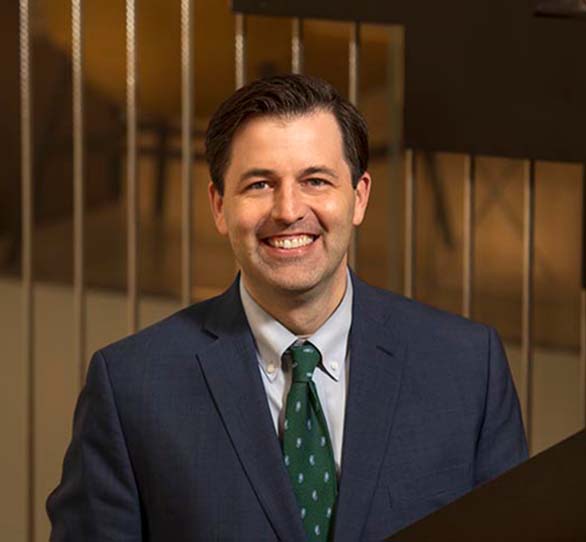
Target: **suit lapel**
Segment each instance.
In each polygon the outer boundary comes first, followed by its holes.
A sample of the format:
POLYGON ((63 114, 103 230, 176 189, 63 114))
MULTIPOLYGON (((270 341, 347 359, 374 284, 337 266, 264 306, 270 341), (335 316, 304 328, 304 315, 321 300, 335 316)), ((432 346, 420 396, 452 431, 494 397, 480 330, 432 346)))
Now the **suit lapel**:
POLYGON ((353 321, 350 336, 350 379, 346 409, 340 487, 336 515, 335 542, 354 541, 359 540, 379 476, 388 441, 398 397, 405 356, 404 348, 391 328, 382 322, 383 316, 377 314, 377 308, 380 304, 380 294, 372 294, 373 290, 353 277, 354 291, 353 321))
POLYGON ((197 356, 209 387, 238 456, 263 509, 279 538, 283 540, 302 541, 305 537, 297 505, 283 461, 279 442, 275 431, 258 367, 253 339, 242 307, 236 281, 230 290, 217 300, 205 328, 219 338, 197 356))

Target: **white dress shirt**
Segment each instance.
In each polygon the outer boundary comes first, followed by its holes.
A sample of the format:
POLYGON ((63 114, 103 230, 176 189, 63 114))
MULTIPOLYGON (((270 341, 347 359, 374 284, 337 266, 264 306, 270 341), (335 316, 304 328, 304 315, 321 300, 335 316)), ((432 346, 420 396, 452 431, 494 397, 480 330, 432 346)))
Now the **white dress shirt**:
POLYGON ((284 352, 295 342, 308 340, 321 352, 322 360, 316 369, 313 378, 325 416, 332 445, 337 472, 340 472, 349 364, 348 340, 352 317, 352 307, 353 291, 349 273, 347 273, 347 286, 343 299, 334 312, 315 333, 307 337, 299 337, 290 331, 258 305, 247 291, 241 278, 240 283, 240 293, 244 310, 255 341, 259 368, 276 432, 282 438, 287 395, 290 389, 292 376, 290 368, 283 366, 282 359, 284 352))

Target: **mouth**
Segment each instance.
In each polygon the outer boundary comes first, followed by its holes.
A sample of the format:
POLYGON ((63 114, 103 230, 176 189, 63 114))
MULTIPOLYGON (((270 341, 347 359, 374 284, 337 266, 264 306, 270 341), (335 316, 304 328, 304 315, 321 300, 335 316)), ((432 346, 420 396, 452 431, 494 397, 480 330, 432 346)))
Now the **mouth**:
POLYGON ((298 235, 274 236, 262 239, 262 242, 274 248, 284 250, 292 250, 302 248, 311 245, 318 239, 319 235, 305 234, 296 234, 298 235))

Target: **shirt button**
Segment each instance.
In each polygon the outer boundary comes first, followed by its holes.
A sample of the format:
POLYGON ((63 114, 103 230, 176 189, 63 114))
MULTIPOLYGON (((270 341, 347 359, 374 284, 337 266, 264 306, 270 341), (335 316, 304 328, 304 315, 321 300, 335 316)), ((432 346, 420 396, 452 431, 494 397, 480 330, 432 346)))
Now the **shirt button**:
POLYGON ((267 366, 267 371, 269 374, 273 374, 275 371, 276 368, 275 365, 276 364, 270 363, 267 366))
POLYGON ((332 371, 337 372, 338 368, 338 363, 336 362, 331 362, 330 366, 332 370, 332 371))

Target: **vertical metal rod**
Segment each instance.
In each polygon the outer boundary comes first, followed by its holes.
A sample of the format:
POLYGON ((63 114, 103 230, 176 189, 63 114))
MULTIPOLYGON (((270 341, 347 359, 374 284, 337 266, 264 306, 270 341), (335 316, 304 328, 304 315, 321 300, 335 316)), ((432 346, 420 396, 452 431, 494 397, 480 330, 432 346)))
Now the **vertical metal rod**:
MULTIPOLYGON (((238 89, 245 85, 246 81, 247 47, 246 46, 246 19, 244 15, 237 13, 235 16, 235 87, 238 89)), ((238 272, 239 269, 238 264, 235 260, 235 267, 238 272)))
POLYGON ((189 305, 192 300, 191 280, 192 276, 192 173, 192 118, 193 96, 193 63, 192 56, 193 34, 192 14, 193 14, 192 0, 181 0, 181 57, 182 79, 182 274, 181 299, 183 305, 189 305))
POLYGON ((466 166, 463 203, 463 271, 462 294, 462 314, 466 317, 471 317, 472 307, 473 285, 474 261, 475 221, 475 193, 476 161, 473 155, 466 156, 466 166))
POLYGON ((402 168, 404 161, 404 153, 399 144, 403 139, 403 106, 404 68, 404 35, 403 30, 400 26, 389 27, 389 37, 387 61, 388 85, 387 99, 389 106, 389 112, 387 118, 389 122, 389 147, 388 164, 390 174, 387 181, 389 185, 389 212, 387 229, 388 275, 387 287, 391 290, 399 291, 401 287, 402 264, 401 247, 403 240, 397 238, 396 233, 401 227, 401 213, 403 209, 404 202, 401 197, 404 184, 404 172, 402 168))
POLYGON ((299 18, 294 18, 292 21, 291 61, 291 67, 292 73, 297 74, 303 73, 304 65, 304 53, 303 30, 303 20, 299 18))
MULTIPOLYGON (((360 47, 361 43, 360 36, 360 23, 354 22, 351 27, 350 34, 348 54, 348 65, 349 85, 348 92, 349 100, 354 106, 358 106, 359 94, 360 66, 360 47)), ((349 265, 357 272, 358 236, 358 230, 354 229, 349 252, 349 265)))
POLYGON ((128 303, 128 325, 130 334, 138 329, 138 268, 137 264, 138 254, 138 195, 137 172, 137 69, 136 46, 136 0, 126 0, 126 50, 127 134, 127 277, 128 303))
POLYGON ((21 110, 21 173, 22 205, 21 212, 22 244, 21 249, 22 261, 23 351, 23 360, 28 370, 27 393, 27 467, 28 471, 27 518, 27 540, 31 542, 35 540, 36 525, 35 520, 36 480, 35 457, 36 448, 35 433, 36 388, 34 347, 35 331, 34 326, 33 253, 34 207, 33 164, 33 144, 31 55, 31 41, 30 0, 20 0, 19 9, 20 86, 21 110))
POLYGON ((580 391, 579 395, 580 415, 580 427, 586 428, 586 163, 582 167, 582 289, 580 293, 580 368, 579 387, 580 391))
POLYGON ((415 293, 414 289, 416 260, 416 183, 416 157, 415 150, 411 149, 406 149, 405 154, 405 250, 404 273, 404 294, 408 297, 413 297, 415 293))
POLYGON ((83 95, 83 0, 72 0, 72 38, 73 124, 73 166, 74 200, 74 327, 75 341, 74 350, 75 360, 79 365, 80 387, 82 387, 85 377, 86 304, 85 293, 84 258, 85 235, 84 220, 85 191, 84 176, 84 125, 83 110, 84 106, 83 95))
POLYGON ((522 370, 521 374, 522 382, 522 405, 525 418, 525 425, 529 447, 531 453, 533 449, 532 415, 533 375, 533 301, 534 287, 533 283, 534 269, 534 243, 535 227, 534 223, 535 213, 535 160, 527 160, 525 164, 524 195, 524 211, 523 290, 522 325, 522 370))
POLYGON ((239 13, 235 15, 235 84, 237 89, 243 86, 246 82, 246 60, 247 55, 246 46, 246 19, 244 15, 239 13))
POLYGON ((349 51, 349 62, 348 66, 349 70, 349 100, 353 105, 357 106, 359 98, 360 57, 361 40, 360 37, 360 23, 354 22, 350 30, 349 51))

